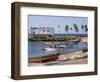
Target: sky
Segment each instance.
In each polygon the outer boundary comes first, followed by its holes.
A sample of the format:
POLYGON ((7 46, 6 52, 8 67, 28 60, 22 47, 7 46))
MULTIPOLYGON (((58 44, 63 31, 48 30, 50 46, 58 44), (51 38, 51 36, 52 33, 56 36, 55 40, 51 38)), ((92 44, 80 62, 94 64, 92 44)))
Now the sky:
POLYGON ((88 25, 88 18, 86 17, 78 17, 64 16, 53 16, 39 15, 29 15, 28 18, 28 29, 30 34, 30 28, 33 27, 38 27, 36 28, 43 27, 53 27, 54 29, 55 34, 86 34, 86 32, 81 29, 81 25, 88 25), (67 33, 65 30, 65 25, 67 25, 72 28, 73 28, 73 24, 77 24, 78 27, 80 31, 79 32, 75 32, 75 30, 71 31, 70 29, 67 33), (57 26, 60 25, 60 27, 57 26))

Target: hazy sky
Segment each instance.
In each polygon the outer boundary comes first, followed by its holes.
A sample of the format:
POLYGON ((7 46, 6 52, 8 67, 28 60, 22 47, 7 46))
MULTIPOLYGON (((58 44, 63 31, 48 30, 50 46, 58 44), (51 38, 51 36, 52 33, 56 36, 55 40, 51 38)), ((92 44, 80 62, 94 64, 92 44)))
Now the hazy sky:
POLYGON ((76 34, 78 33, 74 31, 76 30, 71 31, 70 29, 67 33, 65 30, 65 25, 70 25, 68 26, 73 28, 73 24, 77 24, 79 29, 80 29, 79 34, 85 34, 86 32, 81 29, 81 25, 88 25, 88 18, 86 17, 76 17, 62 16, 43 16, 35 15, 31 15, 29 16, 28 17, 28 21, 29 25, 28 23, 29 34, 30 32, 30 27, 53 27, 55 30, 55 34, 60 34, 58 33, 63 34, 76 34), (60 27, 57 26, 60 25, 60 27))

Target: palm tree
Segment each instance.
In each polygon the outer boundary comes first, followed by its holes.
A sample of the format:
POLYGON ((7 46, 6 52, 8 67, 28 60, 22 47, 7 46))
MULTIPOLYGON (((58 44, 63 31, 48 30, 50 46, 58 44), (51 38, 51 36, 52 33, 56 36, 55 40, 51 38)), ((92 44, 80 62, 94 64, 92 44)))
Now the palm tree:
POLYGON ((86 32, 88 31, 87 25, 81 25, 82 29, 86 32))
POLYGON ((76 32, 80 32, 79 31, 77 24, 73 24, 73 26, 76 32))
POLYGON ((70 29, 71 30, 73 30, 71 26, 70 29))
POLYGON ((81 25, 81 29, 84 29, 84 25, 81 25))
POLYGON ((69 30, 69 26, 67 24, 65 27, 65 31, 68 31, 69 30))
POLYGON ((87 33, 88 30, 87 25, 85 25, 85 30, 87 33))

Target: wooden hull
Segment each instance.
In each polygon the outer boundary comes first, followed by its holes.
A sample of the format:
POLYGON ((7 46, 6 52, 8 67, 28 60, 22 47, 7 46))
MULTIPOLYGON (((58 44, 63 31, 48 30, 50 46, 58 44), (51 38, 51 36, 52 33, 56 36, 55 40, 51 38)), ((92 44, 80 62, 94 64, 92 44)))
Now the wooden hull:
POLYGON ((51 56, 45 56, 33 58, 30 58, 28 62, 31 63, 43 63, 51 61, 54 61, 58 59, 58 55, 53 55, 51 56))

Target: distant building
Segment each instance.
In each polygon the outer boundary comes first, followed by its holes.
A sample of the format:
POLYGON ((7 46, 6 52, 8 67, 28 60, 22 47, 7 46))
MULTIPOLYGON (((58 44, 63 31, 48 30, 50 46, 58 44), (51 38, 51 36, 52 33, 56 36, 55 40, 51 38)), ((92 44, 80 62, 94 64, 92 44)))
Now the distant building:
POLYGON ((52 27, 31 27, 30 31, 31 29, 31 34, 45 34, 54 35, 54 28, 52 27))

